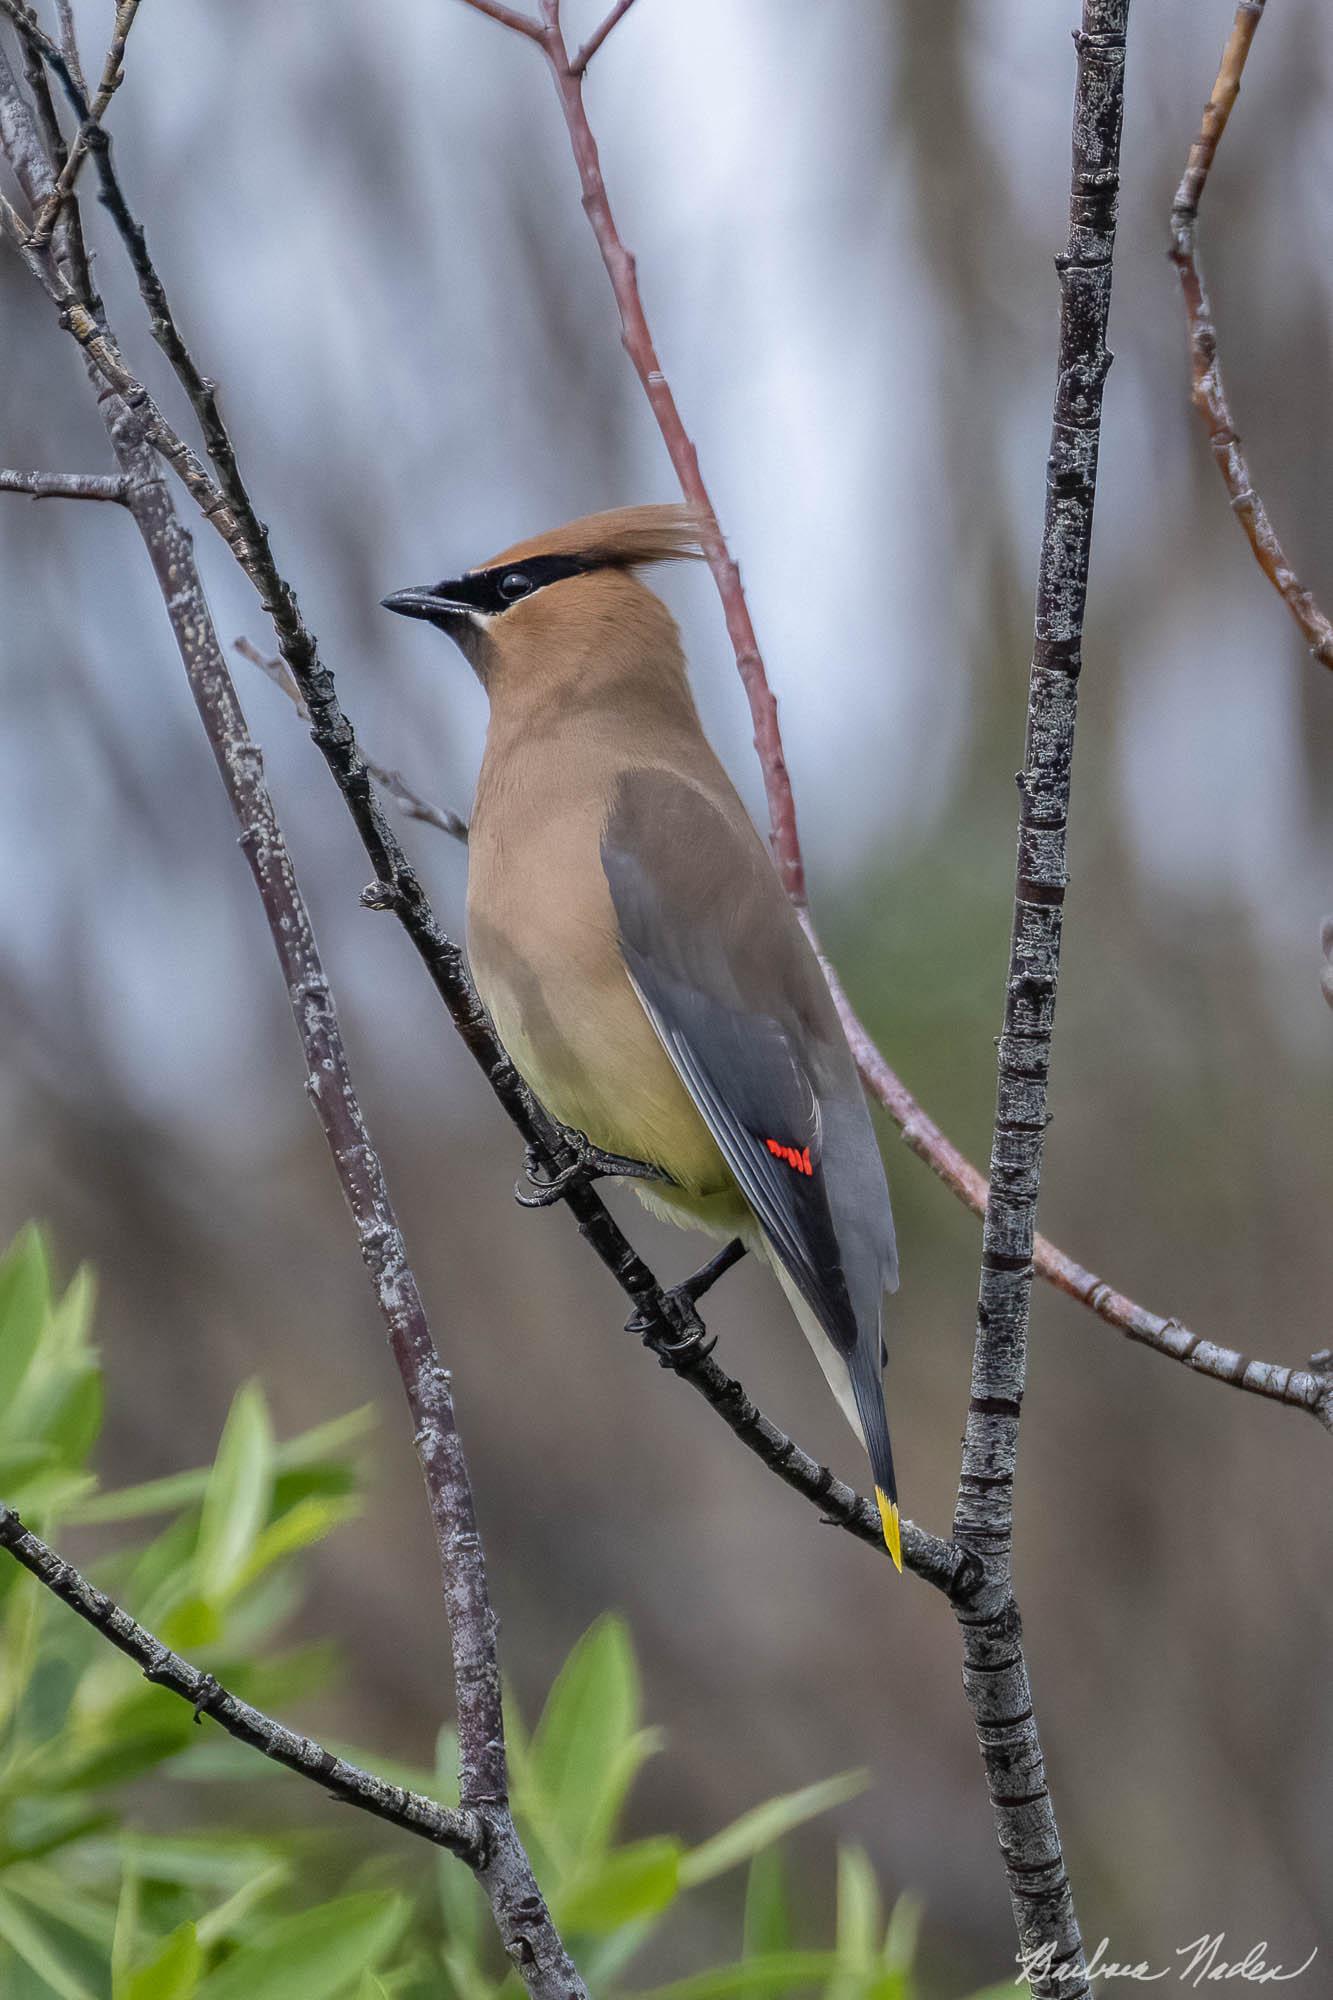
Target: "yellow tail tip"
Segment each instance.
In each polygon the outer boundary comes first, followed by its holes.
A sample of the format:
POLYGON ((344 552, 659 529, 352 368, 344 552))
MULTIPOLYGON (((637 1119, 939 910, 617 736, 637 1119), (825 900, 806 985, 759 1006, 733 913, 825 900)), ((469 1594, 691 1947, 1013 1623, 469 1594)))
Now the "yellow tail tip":
POLYGON ((885 1544, 897 1570, 901 1574, 903 1569, 898 1506, 877 1486, 875 1491, 881 1519, 885 1544))

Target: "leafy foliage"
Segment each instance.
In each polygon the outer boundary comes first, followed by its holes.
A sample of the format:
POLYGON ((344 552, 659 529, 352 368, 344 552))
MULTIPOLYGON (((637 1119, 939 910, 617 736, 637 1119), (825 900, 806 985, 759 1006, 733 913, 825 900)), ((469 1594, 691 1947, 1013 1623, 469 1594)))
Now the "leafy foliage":
MULTIPOLYGON (((313 1803, 296 1781, 194 1718, 188 1704, 135 1678, 131 1666, 14 1563, 0 1560, 0 1991, 7 2000, 437 2000, 510 2000, 521 1991, 500 1957, 481 1890, 458 1861, 350 1812, 305 1812, 290 1831, 274 1821, 313 1803), (174 1779, 192 1781, 180 1804, 205 1823, 166 1833, 148 1831, 142 1793, 124 1788, 153 1774, 152 1823, 174 1779), (261 1778, 274 1808, 257 1831, 239 1825, 236 1779, 248 1814, 261 1778)), ((46 1539, 71 1528, 137 1534, 97 1558, 97 1578, 150 1628, 254 1704, 279 1709, 303 1701, 329 1672, 328 1650, 283 1648, 277 1632, 299 1601, 299 1557, 358 1508, 358 1453, 373 1419, 366 1409, 279 1443, 257 1382, 237 1391, 212 1465, 114 1492, 101 1490, 88 1464, 101 1419, 101 1375, 90 1337, 94 1285, 84 1271, 57 1297, 40 1233, 27 1228, 0 1263, 0 1493, 46 1539)), ((595 1995, 624 1995, 627 1968, 673 1909, 720 1877, 747 1870, 740 1958, 636 2000, 731 2000, 731 1996, 822 1996, 822 2000, 914 2000, 915 1907, 903 1898, 886 1918, 869 1860, 855 1847, 839 1853, 835 1943, 824 1951, 800 1948, 780 1842, 798 1826, 853 1797, 865 1781, 853 1773, 765 1802, 695 1847, 670 1834, 626 1839, 620 1829, 634 1781, 662 1738, 643 1724, 638 1666, 624 1622, 608 1615, 583 1636, 560 1673, 530 1738, 508 1702, 514 1809, 558 1922, 595 1995)), ((401 1767, 361 1750, 332 1746, 390 1779, 456 1802, 455 1741, 442 1731, 434 1772, 401 1767)))

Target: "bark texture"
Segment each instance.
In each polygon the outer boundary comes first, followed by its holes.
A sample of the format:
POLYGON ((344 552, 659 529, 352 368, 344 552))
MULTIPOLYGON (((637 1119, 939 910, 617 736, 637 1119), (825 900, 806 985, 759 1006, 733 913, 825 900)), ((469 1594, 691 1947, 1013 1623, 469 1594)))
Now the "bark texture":
POLYGON ((1020 1943, 1036 1995, 1089 1993, 1078 1923, 1046 1779, 1012 1582, 1012 1495, 1026 1367, 1036 1213, 1048 1119, 1047 1095, 1066 881, 1066 836, 1103 389, 1111 358, 1106 343, 1117 206, 1128 0, 1085 0, 1077 47, 1069 239, 1057 263, 1061 294, 1058 367, 1038 575, 1010 959, 1003 1019, 970 1398, 954 1524, 954 1539, 981 1562, 985 1582, 959 1611, 965 1691, 974 1716, 1020 1943))

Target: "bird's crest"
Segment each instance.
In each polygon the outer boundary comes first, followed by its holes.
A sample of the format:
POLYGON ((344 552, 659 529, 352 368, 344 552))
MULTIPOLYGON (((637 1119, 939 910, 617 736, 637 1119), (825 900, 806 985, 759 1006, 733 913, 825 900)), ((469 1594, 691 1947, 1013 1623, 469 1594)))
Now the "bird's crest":
POLYGON ((676 503, 620 508, 582 517, 553 530, 512 545, 478 567, 487 570, 541 556, 559 556, 575 559, 590 569, 607 568, 631 569, 702 556, 701 542, 706 530, 705 516, 687 505, 676 503))

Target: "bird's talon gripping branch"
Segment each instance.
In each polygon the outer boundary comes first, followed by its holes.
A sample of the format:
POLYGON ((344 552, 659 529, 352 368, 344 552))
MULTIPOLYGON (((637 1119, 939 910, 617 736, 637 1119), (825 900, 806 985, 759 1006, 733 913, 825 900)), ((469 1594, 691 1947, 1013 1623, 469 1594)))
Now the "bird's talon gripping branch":
MULTIPOLYGON (((711 1354, 717 1343, 717 1335, 709 1336, 701 1325, 691 1328, 672 1341, 652 1338, 660 1322, 659 1317, 651 1308, 634 1313, 625 1323, 625 1330, 642 1338, 653 1347, 663 1367, 677 1369, 687 1356, 702 1359, 711 1354)), ((700 1298, 746 1254, 746 1244, 738 1237, 730 1241, 698 1270, 664 1295, 669 1307, 678 1308, 683 1316, 692 1314, 700 1298)))
POLYGON ((515 1198, 522 1207, 533 1209, 547 1208, 563 1198, 572 1188, 604 1178, 624 1178, 665 1181, 668 1177, 648 1163, 605 1151, 595 1146, 581 1133, 566 1129, 562 1135, 566 1149, 574 1156, 567 1164, 549 1176, 544 1171, 546 1156, 538 1149, 529 1145, 525 1150, 525 1173, 529 1190, 525 1192, 521 1182, 515 1187, 515 1198))

